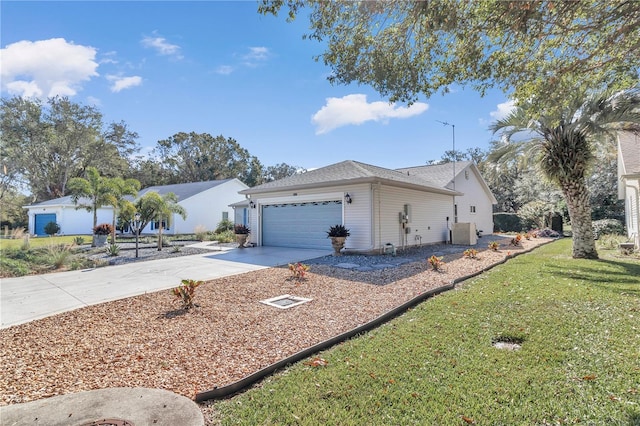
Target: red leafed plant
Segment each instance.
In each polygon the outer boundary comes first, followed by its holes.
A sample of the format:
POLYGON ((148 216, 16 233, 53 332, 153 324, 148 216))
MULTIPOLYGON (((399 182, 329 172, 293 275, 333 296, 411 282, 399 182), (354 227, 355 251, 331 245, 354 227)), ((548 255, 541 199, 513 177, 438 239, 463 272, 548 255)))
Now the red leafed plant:
POLYGON ((184 310, 188 310, 194 306, 194 301, 195 289, 199 286, 205 282, 203 281, 198 281, 190 279, 183 279, 180 286, 172 289, 172 294, 182 301, 182 307, 184 310))
POLYGON ((440 271, 446 262, 443 261, 443 257, 438 257, 434 255, 433 255, 427 259, 428 262, 434 271, 440 271))
POLYGON ((296 262, 298 263, 288 265, 293 277, 299 280, 304 278, 306 272, 310 270, 310 266, 299 262, 296 262))

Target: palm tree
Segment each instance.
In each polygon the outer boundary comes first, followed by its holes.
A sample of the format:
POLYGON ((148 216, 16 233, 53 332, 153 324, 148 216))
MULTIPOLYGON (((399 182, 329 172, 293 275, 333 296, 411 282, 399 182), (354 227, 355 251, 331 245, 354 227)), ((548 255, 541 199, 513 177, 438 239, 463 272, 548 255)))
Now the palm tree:
POLYGON ((584 96, 573 96, 564 107, 554 109, 554 113, 533 119, 524 108, 518 107, 507 117, 494 123, 490 128, 494 133, 502 131, 502 145, 489 156, 490 161, 501 161, 518 155, 525 160, 535 160, 545 177, 560 187, 567 204, 573 232, 573 247, 572 254, 574 258, 598 258, 592 229, 591 210, 587 185, 587 174, 594 156, 594 144, 612 140, 616 130, 640 123, 640 88, 636 88, 616 93, 608 91, 584 96))
MULTIPOLYGON (((67 187, 70 192, 72 201, 76 205, 76 209, 84 208, 89 212, 93 212, 93 228, 97 227, 97 210, 103 206, 110 204, 111 196, 111 189, 107 179, 101 176, 96 168, 92 167, 88 167, 85 174, 87 178, 72 178, 68 183, 67 187), (88 203, 79 203, 82 198, 89 199, 88 203)), ((95 236, 92 241, 92 247, 95 247, 95 236)))
POLYGON ((136 203, 136 210, 141 214, 141 224, 140 229, 144 229, 151 221, 159 221, 158 244, 158 251, 162 250, 162 239, 163 221, 166 219, 167 224, 172 214, 179 214, 184 220, 187 215, 186 210, 179 204, 177 196, 173 193, 168 193, 161 196, 158 192, 151 191, 144 194, 136 203))
POLYGON ((135 197, 140 189, 140 182, 135 179, 123 179, 119 177, 108 179, 107 184, 109 188, 109 195, 107 198, 107 204, 113 207, 112 229, 113 228, 111 239, 111 243, 115 244, 116 219, 120 210, 128 206, 131 202, 125 198, 127 195, 135 197))

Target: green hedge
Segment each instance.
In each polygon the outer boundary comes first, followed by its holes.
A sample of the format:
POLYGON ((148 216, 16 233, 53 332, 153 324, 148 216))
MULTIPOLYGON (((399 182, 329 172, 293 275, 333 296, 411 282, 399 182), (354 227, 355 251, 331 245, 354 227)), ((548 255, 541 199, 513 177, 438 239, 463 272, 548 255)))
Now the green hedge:
POLYGON ((513 213, 494 213, 493 217, 494 223, 494 232, 521 232, 523 229, 523 225, 522 220, 517 214, 513 213))

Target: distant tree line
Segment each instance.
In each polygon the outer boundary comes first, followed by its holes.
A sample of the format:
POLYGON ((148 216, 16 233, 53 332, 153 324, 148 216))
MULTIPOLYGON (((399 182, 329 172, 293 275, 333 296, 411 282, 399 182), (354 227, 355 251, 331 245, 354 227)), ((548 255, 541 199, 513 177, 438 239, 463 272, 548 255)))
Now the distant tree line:
POLYGON ((70 194, 69 182, 75 178, 86 178, 88 169, 105 178, 135 179, 140 182, 141 187, 233 178, 238 178, 250 187, 301 172, 301 168, 284 163, 265 167, 256 156, 252 155, 233 138, 206 134, 180 132, 158 142, 149 156, 140 155, 139 135, 123 121, 105 124, 101 112, 95 107, 73 102, 66 97, 53 97, 44 101, 19 97, 13 97, 0 100, 0 151, 2 162, 0 170, 0 201, 3 206, 0 219, 5 226, 26 226, 26 213, 22 206, 61 197, 70 194))

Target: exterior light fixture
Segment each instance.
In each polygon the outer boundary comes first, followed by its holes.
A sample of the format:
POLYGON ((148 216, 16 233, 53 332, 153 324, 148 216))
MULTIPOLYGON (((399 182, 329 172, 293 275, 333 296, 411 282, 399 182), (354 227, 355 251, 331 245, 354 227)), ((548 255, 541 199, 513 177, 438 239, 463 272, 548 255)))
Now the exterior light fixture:
POLYGON ((256 207, 256 205, 254 201, 252 199, 251 201, 250 199, 249 206, 251 209, 255 209, 256 207))
POLYGON ((136 212, 133 219, 130 222, 131 229, 135 234, 136 253, 135 257, 138 258, 139 252, 139 236, 141 229, 141 214, 138 212, 136 212))
POLYGON ((346 193, 345 196, 345 200, 347 204, 351 204, 353 200, 352 199, 352 198, 349 193, 346 193))

